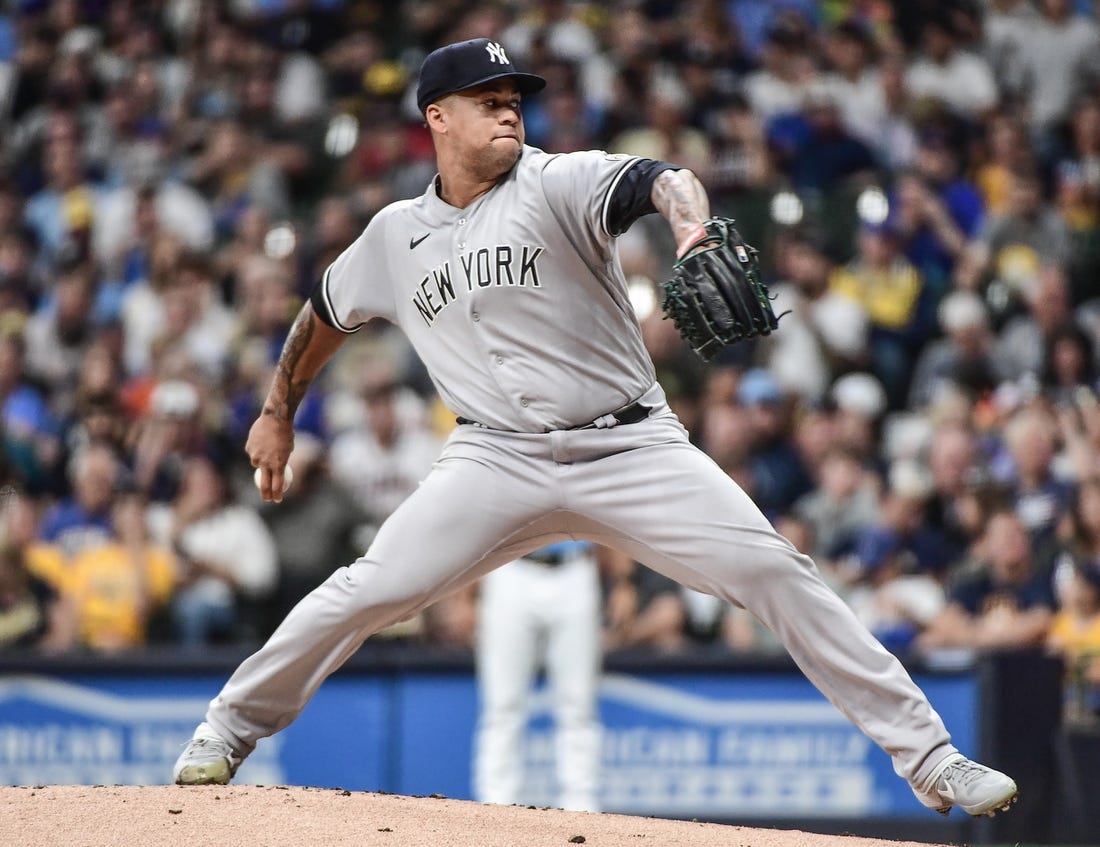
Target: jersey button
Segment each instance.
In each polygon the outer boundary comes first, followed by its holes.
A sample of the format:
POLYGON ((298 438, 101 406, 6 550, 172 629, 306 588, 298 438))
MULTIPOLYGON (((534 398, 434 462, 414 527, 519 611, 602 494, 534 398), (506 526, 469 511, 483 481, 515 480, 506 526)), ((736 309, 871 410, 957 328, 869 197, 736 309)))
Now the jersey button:
POLYGON ((495 360, 497 365, 502 365, 504 362, 504 358, 500 356, 497 356, 495 360))
POLYGON ((522 407, 528 407, 529 405, 529 400, 526 398, 521 398, 520 403, 522 407))
POLYGON ((472 313, 471 317, 474 322, 478 322, 480 320, 480 316, 479 313, 475 312, 473 313, 472 313))
POLYGON ((467 219, 463 217, 463 218, 458 219, 458 225, 463 226, 467 223, 467 219))

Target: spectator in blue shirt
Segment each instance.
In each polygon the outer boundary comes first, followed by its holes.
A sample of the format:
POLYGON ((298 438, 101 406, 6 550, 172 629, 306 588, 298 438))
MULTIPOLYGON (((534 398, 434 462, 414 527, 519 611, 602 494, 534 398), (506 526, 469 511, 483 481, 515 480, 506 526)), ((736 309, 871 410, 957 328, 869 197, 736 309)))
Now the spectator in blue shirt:
MULTIPOLYGON (((899 175, 890 198, 891 218, 903 237, 905 254, 924 276, 928 284, 941 291, 947 287, 957 262, 970 240, 977 236, 984 219, 984 204, 980 193, 972 183, 959 175, 960 165, 956 151, 959 146, 943 129, 928 129, 920 138, 915 169, 899 175)), ((934 320, 936 302, 930 303, 929 319, 934 320)))
POLYGON ((842 185, 846 179, 859 175, 872 175, 876 164, 874 153, 866 144, 844 127, 837 95, 824 85, 815 85, 808 88, 802 110, 796 113, 778 116, 769 126, 769 137, 778 151, 786 154, 786 164, 793 186, 801 192, 828 194, 842 185))
POLYGON ((112 509, 122 470, 118 457, 110 447, 100 442, 88 446, 73 458, 71 467, 72 495, 56 504, 44 515, 39 531, 40 539, 60 546, 66 555, 71 557, 92 546, 103 544, 113 538, 112 509))
POLYGON ((1026 528, 1013 509, 1004 508, 991 514, 984 534, 977 547, 977 565, 950 588, 947 606, 918 639, 924 650, 946 648, 968 648, 978 650, 1019 648, 1041 645, 1046 638, 1056 604, 1049 575, 1038 569, 1026 528))
POLYGON ((792 397, 767 370, 755 368, 744 373, 737 394, 737 402, 746 407, 753 440, 749 462, 754 497, 765 513, 773 516, 789 511, 794 502, 812 489, 812 482, 791 436, 792 418, 792 397))

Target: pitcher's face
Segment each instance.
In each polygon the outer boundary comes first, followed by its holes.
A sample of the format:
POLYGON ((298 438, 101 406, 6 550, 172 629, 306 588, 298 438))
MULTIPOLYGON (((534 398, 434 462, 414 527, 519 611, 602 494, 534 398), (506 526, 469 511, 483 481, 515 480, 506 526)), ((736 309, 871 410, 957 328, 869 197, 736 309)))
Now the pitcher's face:
POLYGON ((507 173, 518 160, 526 136, 520 106, 521 96, 514 82, 505 78, 458 92, 445 98, 440 103, 449 140, 458 154, 458 158, 477 176, 484 179, 491 179, 507 173))

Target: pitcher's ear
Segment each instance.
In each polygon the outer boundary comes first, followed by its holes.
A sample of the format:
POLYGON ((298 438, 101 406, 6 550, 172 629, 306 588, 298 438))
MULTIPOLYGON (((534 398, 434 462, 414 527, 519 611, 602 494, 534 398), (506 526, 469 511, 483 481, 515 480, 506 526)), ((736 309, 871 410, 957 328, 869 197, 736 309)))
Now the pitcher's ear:
POLYGON ((440 103, 436 102, 428 105, 425 110, 425 123, 432 129, 438 132, 442 132, 446 130, 445 112, 440 103))

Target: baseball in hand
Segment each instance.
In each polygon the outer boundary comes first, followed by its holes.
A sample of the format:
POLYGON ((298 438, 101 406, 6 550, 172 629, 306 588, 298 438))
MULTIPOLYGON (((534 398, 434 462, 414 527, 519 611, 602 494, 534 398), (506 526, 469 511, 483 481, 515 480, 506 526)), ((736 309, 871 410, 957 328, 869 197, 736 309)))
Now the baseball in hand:
MULTIPOLYGON (((289 487, 293 479, 293 469, 288 465, 283 468, 283 489, 284 493, 289 487)), ((262 472, 262 468, 256 467, 254 474, 254 482, 258 490, 261 486, 262 472)))

